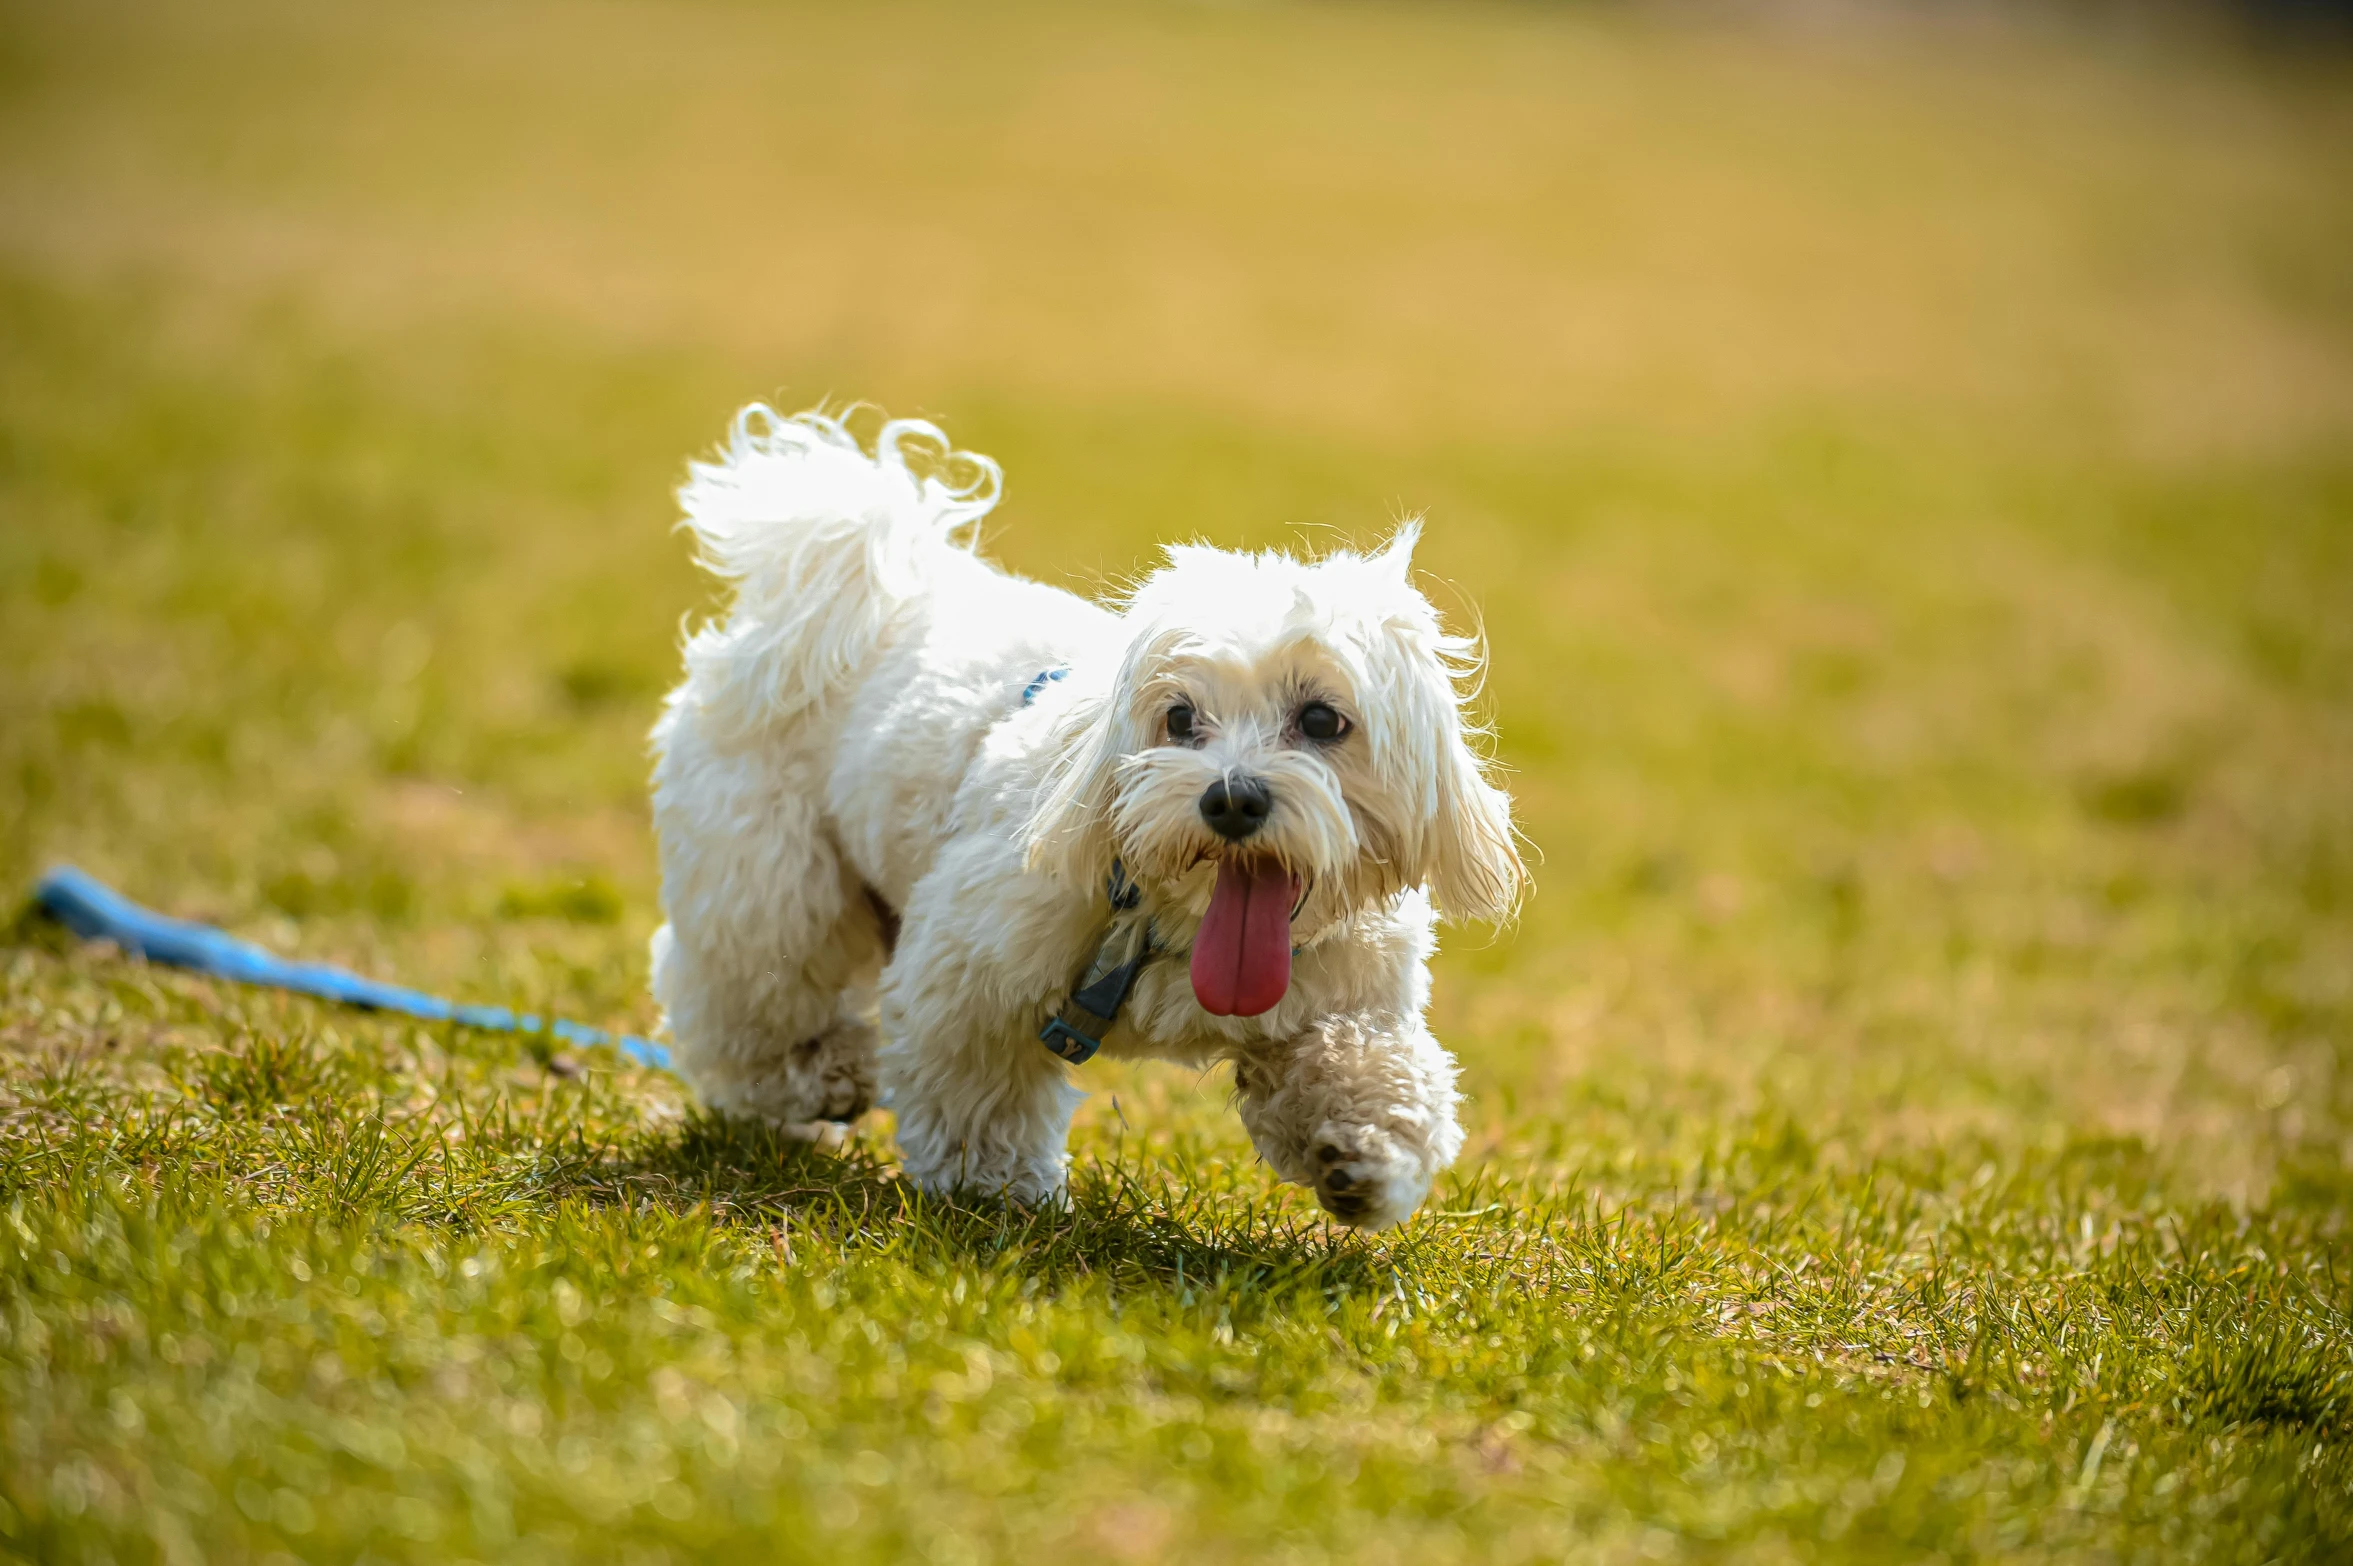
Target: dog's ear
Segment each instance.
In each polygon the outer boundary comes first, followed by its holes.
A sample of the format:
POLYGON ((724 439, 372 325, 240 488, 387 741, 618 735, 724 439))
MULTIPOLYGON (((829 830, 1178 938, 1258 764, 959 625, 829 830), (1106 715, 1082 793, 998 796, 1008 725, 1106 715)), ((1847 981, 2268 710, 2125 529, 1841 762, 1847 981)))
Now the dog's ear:
POLYGON ((1420 517, 1416 516, 1403 519, 1385 543, 1368 558, 1369 562, 1383 571, 1398 586, 1411 590, 1411 576, 1413 555, 1420 538, 1422 529, 1420 517))
POLYGON ((1450 715, 1437 789, 1439 807, 1432 828, 1429 884, 1435 904, 1450 917, 1476 921, 1501 921, 1509 918, 1517 906, 1527 875, 1517 844, 1508 796, 1487 778, 1484 765, 1472 749, 1458 712, 1450 715))
POLYGON ((1074 885, 1100 885, 1109 874, 1116 854, 1113 826, 1119 763, 1135 748, 1131 656, 1107 692, 1077 691, 1055 721, 1050 749, 1056 758, 1022 836, 1025 868, 1051 874, 1074 885))
POLYGON ((1387 732, 1376 736, 1376 753, 1412 818, 1401 830, 1409 879, 1428 888, 1440 911, 1454 919, 1492 922, 1510 918, 1527 881, 1507 794, 1493 783, 1473 741, 1479 733, 1465 710, 1464 688, 1475 685, 1484 663, 1480 640, 1446 635, 1428 601, 1410 585, 1411 554, 1419 529, 1409 521, 1368 563, 1381 569, 1403 596, 1393 600, 1373 641, 1372 694, 1388 717, 1387 732))

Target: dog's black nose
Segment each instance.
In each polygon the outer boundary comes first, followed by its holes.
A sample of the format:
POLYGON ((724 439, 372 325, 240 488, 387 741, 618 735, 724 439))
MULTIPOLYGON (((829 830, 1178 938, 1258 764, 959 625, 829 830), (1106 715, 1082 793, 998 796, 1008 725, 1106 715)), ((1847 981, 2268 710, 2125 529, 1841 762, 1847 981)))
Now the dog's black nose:
POLYGON ((1241 841, 1259 830, 1271 810, 1272 796, 1267 786, 1255 777, 1223 778, 1211 784, 1201 797, 1199 807, 1205 821, 1213 831, 1230 841, 1241 841))

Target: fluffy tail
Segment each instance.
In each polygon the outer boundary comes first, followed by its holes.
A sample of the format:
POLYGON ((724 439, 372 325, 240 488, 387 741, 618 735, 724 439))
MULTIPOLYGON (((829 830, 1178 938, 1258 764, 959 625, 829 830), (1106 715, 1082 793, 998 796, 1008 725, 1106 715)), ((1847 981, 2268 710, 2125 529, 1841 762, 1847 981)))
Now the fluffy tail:
POLYGON ((696 631, 687 641, 688 687, 720 729, 738 732, 793 717, 854 679, 902 608, 927 593, 942 560, 973 547, 978 522, 998 501, 1002 474, 990 458, 951 450, 941 430, 924 420, 894 420, 883 425, 871 454, 840 419, 816 409, 786 418, 757 403, 738 414, 726 449, 716 461, 693 463, 679 497, 701 566, 736 586, 727 618, 696 631))

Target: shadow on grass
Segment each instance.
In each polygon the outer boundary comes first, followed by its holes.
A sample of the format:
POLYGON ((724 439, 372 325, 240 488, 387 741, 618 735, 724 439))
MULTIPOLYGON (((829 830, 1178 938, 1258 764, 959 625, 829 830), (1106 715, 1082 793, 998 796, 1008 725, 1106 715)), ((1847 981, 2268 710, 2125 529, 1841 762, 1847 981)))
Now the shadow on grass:
MULTIPOLYGON (((372 1075, 296 1036, 244 1029, 225 1047, 161 1061, 174 1089, 166 1101, 147 1107, 128 1086, 90 1074, 78 1056, 57 1076, 19 1079, 23 1108, 55 1133, 0 1160, 0 1189, 19 1189, 104 1169, 137 1170, 148 1180, 212 1171, 267 1187, 276 1199, 336 1216, 375 1207, 402 1220, 462 1228, 513 1222, 568 1198, 603 1207, 656 1207, 758 1235, 789 1226, 843 1252, 893 1256, 918 1266, 973 1264, 1014 1271, 1052 1287, 1094 1278, 1120 1288, 1280 1298, 1304 1289, 1332 1298, 1392 1289, 1416 1247, 1370 1240, 1301 1211, 1264 1182, 1163 1152, 1148 1169, 1117 1158, 1078 1165, 1067 1205, 1036 1208, 975 1195, 929 1196, 902 1182, 867 1141, 823 1151, 756 1121, 698 1115, 658 1128, 637 1124, 564 1132, 519 1115, 504 1097, 476 1104, 454 1090, 440 1096, 455 1121, 387 1110, 398 1067, 382 1062, 372 1075)), ((28 902, 15 913, 0 941, 66 958, 75 940, 28 902)))
POLYGON ((1195 1178, 1183 1159, 1145 1174, 1121 1161, 1081 1163, 1074 1168, 1068 1205, 1035 1207, 965 1193, 952 1198, 923 1193, 901 1180, 862 1142, 826 1152, 754 1121, 695 1115, 673 1128, 634 1140, 584 1195, 604 1202, 645 1202, 708 1213, 713 1222, 768 1231, 784 1226, 817 1233, 841 1248, 1008 1268, 1053 1286, 1093 1276, 1120 1286, 1181 1290, 1206 1286, 1272 1299, 1304 1288, 1334 1296, 1392 1288, 1397 1262, 1378 1241, 1283 1208, 1270 1190, 1240 1191, 1195 1178))
POLYGON ((72 932, 59 922, 32 896, 26 895, 0 929, 0 950, 27 949, 56 957, 66 957, 82 944, 72 932))

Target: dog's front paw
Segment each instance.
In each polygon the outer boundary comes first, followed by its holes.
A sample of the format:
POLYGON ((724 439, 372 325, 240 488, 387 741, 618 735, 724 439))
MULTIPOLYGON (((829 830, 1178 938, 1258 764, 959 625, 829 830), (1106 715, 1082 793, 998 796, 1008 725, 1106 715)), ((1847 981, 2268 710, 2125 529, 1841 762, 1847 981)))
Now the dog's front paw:
POLYGON ((901 1100, 897 1129, 902 1177, 918 1189, 932 1195, 1003 1200, 1025 1207, 1058 1206, 1067 1203, 1068 1174, 1067 1155, 1058 1144, 1026 1145, 1005 1133, 1007 1128, 946 1121, 920 1103, 901 1100))
POLYGON ((1422 1160, 1389 1133, 1377 1127, 1328 1122, 1319 1128, 1309 1150, 1313 1165, 1310 1181, 1321 1207, 1343 1223, 1368 1230, 1390 1227, 1413 1214, 1426 1194, 1431 1180, 1422 1160))
POLYGON ((934 1196, 1004 1201, 1025 1208, 1068 1206, 1067 1169, 1059 1162, 999 1160, 979 1162, 960 1149, 941 1159, 909 1155, 902 1137, 902 1176, 915 1188, 934 1196))

